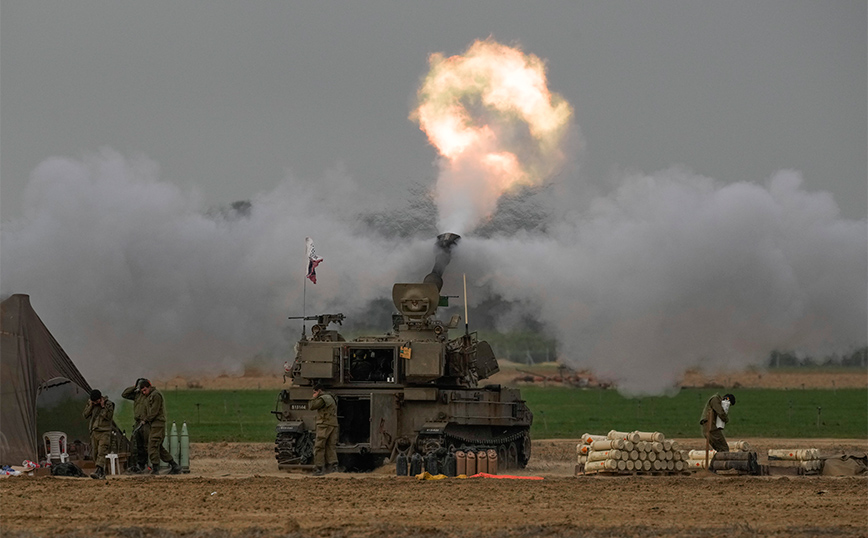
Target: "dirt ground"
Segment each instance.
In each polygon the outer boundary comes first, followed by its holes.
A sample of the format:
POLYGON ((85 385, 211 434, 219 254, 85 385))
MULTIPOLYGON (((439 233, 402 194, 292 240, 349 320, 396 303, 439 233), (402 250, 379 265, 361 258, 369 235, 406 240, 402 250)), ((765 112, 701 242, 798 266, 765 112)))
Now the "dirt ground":
MULTIPOLYGON (((703 472, 678 476, 574 476, 576 440, 534 440, 531 463, 517 475, 540 477, 544 480, 472 478, 426 481, 394 476, 393 466, 365 474, 337 473, 322 477, 278 471, 271 443, 224 443, 192 444, 190 474, 175 476, 111 476, 105 481, 44 476, 0 478, 0 536, 26 538, 37 536, 155 538, 194 537, 389 537, 410 536, 456 538, 483 536, 510 538, 535 536, 582 537, 703 537, 708 536, 749 537, 868 536, 868 476, 850 477, 794 476, 724 476, 703 472)), ((694 372, 685 375, 684 386, 723 385, 801 388, 867 387, 866 374, 847 372, 805 375, 789 372, 745 372, 707 377, 694 372)), ((282 376, 249 371, 245 376, 177 377, 159 382, 164 387, 217 389, 274 388, 284 387, 282 376)), ((825 455, 847 452, 868 452, 868 439, 747 439, 761 456, 770 448, 818 448, 825 455)), ((682 449, 704 448, 704 439, 680 439, 682 449)), ((499 382, 508 382, 517 371, 506 366, 499 382)))
MULTIPOLYGON (((50 536, 55 537, 253 537, 270 536, 315 537, 384 536, 462 537, 479 536, 512 537, 547 536, 583 537, 674 536, 868 536, 868 477, 759 477, 694 474, 683 476, 573 477, 576 440, 538 440, 529 466, 518 475, 544 477, 540 480, 472 478, 429 481, 395 477, 389 466, 368 474, 337 473, 323 477, 277 471, 270 443, 226 443, 194 444, 191 449, 191 474, 176 476, 111 476, 105 481, 44 476, 0 478, 2 505, 0 528, 4 537, 50 536)), ((769 448, 814 447, 825 453, 868 450, 868 440, 823 440, 749 439, 761 455, 769 448)), ((681 439, 684 448, 700 448, 704 442, 698 439, 681 439)))

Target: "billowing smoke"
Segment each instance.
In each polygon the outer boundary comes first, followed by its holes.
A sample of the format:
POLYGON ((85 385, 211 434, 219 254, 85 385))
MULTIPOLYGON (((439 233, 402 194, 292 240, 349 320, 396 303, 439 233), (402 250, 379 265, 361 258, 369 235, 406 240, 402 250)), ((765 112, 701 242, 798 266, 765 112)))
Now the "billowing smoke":
MULTIPOLYGON (((804 191, 798 172, 784 171, 755 183, 726 184, 676 168, 651 174, 623 174, 605 194, 589 194, 578 177, 562 174, 525 192, 506 189, 495 197, 490 218, 463 220, 465 229, 444 227, 444 205, 475 202, 477 187, 431 185, 432 197, 420 196, 417 184, 391 202, 376 185, 358 185, 344 174, 330 173, 313 181, 287 177, 277 189, 221 209, 204 208, 195 192, 186 192, 161 179, 156 164, 106 151, 82 159, 50 158, 34 169, 19 219, 3 223, 0 245, 0 294, 29 293, 37 311, 92 384, 119 384, 137 378, 195 371, 230 372, 258 353, 286 357, 301 328, 286 316, 343 311, 352 320, 371 320, 370 313, 388 301, 392 282, 418 282, 431 268, 434 236, 439 232, 465 232, 444 275, 443 294, 459 294, 461 273, 467 273, 470 305, 493 305, 494 328, 506 332, 529 318, 558 338, 560 360, 611 379, 627 393, 662 393, 673 387, 686 369, 698 366, 712 370, 761 365, 775 348, 821 355, 865 345, 868 322, 868 228, 865 221, 844 220, 829 193, 804 191), (318 284, 305 284, 305 237, 311 235, 324 262, 317 268, 318 284), (387 213, 382 208, 407 207, 407 213, 387 213)), ((552 168, 536 149, 529 160, 514 152, 522 170, 552 168)), ((492 123, 503 125, 491 107, 492 123)))
POLYGON ((3 224, 0 258, 2 262, 2 294, 28 293, 38 313, 87 377, 95 383, 127 381, 143 375, 154 376, 190 371, 233 372, 257 353, 287 355, 301 331, 300 322, 289 322, 286 316, 340 311, 352 316, 366 310, 372 298, 387 297, 395 279, 421 278, 431 261, 431 238, 397 241, 380 236, 359 238, 358 214, 351 211, 348 200, 364 203, 365 193, 357 192, 351 179, 333 174, 309 184, 290 178, 275 190, 220 210, 205 210, 195 193, 185 192, 160 179, 156 164, 143 159, 128 160, 109 149, 81 160, 51 158, 35 168, 25 196, 22 218, 3 224), (306 265, 304 236, 312 235, 325 262, 318 268, 318 284, 305 283, 306 265))
POLYGON ((815 356, 848 351, 866 344, 868 256, 866 222, 843 220, 830 194, 804 192, 799 174, 784 170, 762 185, 750 183, 723 184, 676 169, 653 174, 624 177, 616 191, 597 199, 582 215, 561 215, 544 234, 517 234, 477 240, 464 238, 465 266, 454 268, 473 276, 472 282, 543 322, 557 337, 564 362, 616 381, 623 393, 660 393, 674 387, 685 370, 698 366, 711 371, 762 365, 773 349, 797 350, 815 356))

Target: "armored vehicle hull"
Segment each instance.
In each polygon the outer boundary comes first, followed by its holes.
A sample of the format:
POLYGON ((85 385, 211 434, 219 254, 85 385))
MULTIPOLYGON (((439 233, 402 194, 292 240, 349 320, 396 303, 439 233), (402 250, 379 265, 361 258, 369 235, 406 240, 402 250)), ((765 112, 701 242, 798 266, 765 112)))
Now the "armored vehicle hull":
POLYGON ((447 332, 455 329, 460 319, 455 315, 447 324, 433 317, 444 298, 439 296, 443 270, 458 236, 444 234, 438 237, 437 264, 421 284, 394 284, 393 301, 400 314, 393 315, 393 331, 383 335, 362 337, 348 342, 328 325, 344 320, 343 314, 311 316, 318 322, 311 328, 312 336, 299 341, 295 360, 291 368, 292 386, 279 394, 274 413, 277 419, 275 453, 280 470, 312 469, 316 411, 307 408, 316 382, 337 399, 339 430, 336 450, 341 465, 348 470, 370 470, 402 455, 409 457, 417 453, 432 466, 445 466, 449 455, 460 449, 494 449, 502 468, 524 468, 531 455, 530 430, 532 414, 521 397, 519 390, 495 385, 480 386, 479 382, 498 371, 497 362, 489 345, 467 329, 458 338, 450 339, 447 332))
MULTIPOLYGON (((351 470, 368 470, 394 460, 399 452, 418 453, 426 457, 433 452, 445 457, 446 453, 463 447, 494 448, 503 467, 510 468, 524 467, 530 458, 529 413, 517 390, 495 386, 474 389, 428 387, 356 388, 328 389, 338 400, 339 431, 337 449, 339 461, 344 468, 351 470)), ((293 409, 279 418, 275 452, 280 470, 307 469, 312 465, 316 412, 305 409, 313 391, 309 388, 289 388, 281 402, 283 407, 293 409)))

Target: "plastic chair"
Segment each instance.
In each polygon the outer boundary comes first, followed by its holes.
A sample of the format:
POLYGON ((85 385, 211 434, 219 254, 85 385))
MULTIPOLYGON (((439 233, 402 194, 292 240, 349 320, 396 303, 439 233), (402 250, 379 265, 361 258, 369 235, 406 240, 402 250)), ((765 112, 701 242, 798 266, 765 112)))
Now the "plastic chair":
POLYGON ((51 431, 43 433, 43 439, 45 444, 46 460, 50 462, 54 459, 59 459, 63 463, 69 460, 69 457, 67 451, 67 437, 66 433, 58 431, 51 431))
POLYGON ((114 475, 118 474, 118 460, 119 456, 115 453, 110 453, 106 455, 106 459, 109 460, 109 470, 110 470, 109 474, 114 475))

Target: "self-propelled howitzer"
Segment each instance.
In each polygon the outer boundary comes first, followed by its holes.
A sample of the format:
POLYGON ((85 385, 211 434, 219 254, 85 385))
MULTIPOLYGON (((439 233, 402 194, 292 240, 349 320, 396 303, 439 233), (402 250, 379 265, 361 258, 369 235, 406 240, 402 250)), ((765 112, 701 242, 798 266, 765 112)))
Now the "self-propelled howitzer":
POLYGON ((319 383, 338 400, 339 431, 337 449, 340 465, 349 470, 368 470, 394 460, 401 452, 408 457, 417 452, 427 460, 434 458, 442 464, 450 452, 464 448, 496 450, 501 467, 512 468, 524 467, 530 459, 532 414, 521 397, 519 390, 495 385, 480 386, 480 382, 498 371, 497 361, 489 344, 464 327, 459 336, 450 338, 449 331, 457 331, 461 316, 453 315, 447 323, 435 317, 438 307, 447 300, 440 295, 443 271, 459 238, 455 233, 438 235, 435 267, 421 283, 395 283, 391 297, 398 313, 393 315, 392 331, 382 335, 363 336, 347 342, 330 324, 343 322, 343 314, 318 315, 310 337, 302 336, 291 371, 292 385, 279 394, 274 413, 278 420, 275 450, 279 468, 283 470, 312 468, 316 411, 307 409, 314 383, 319 383))

